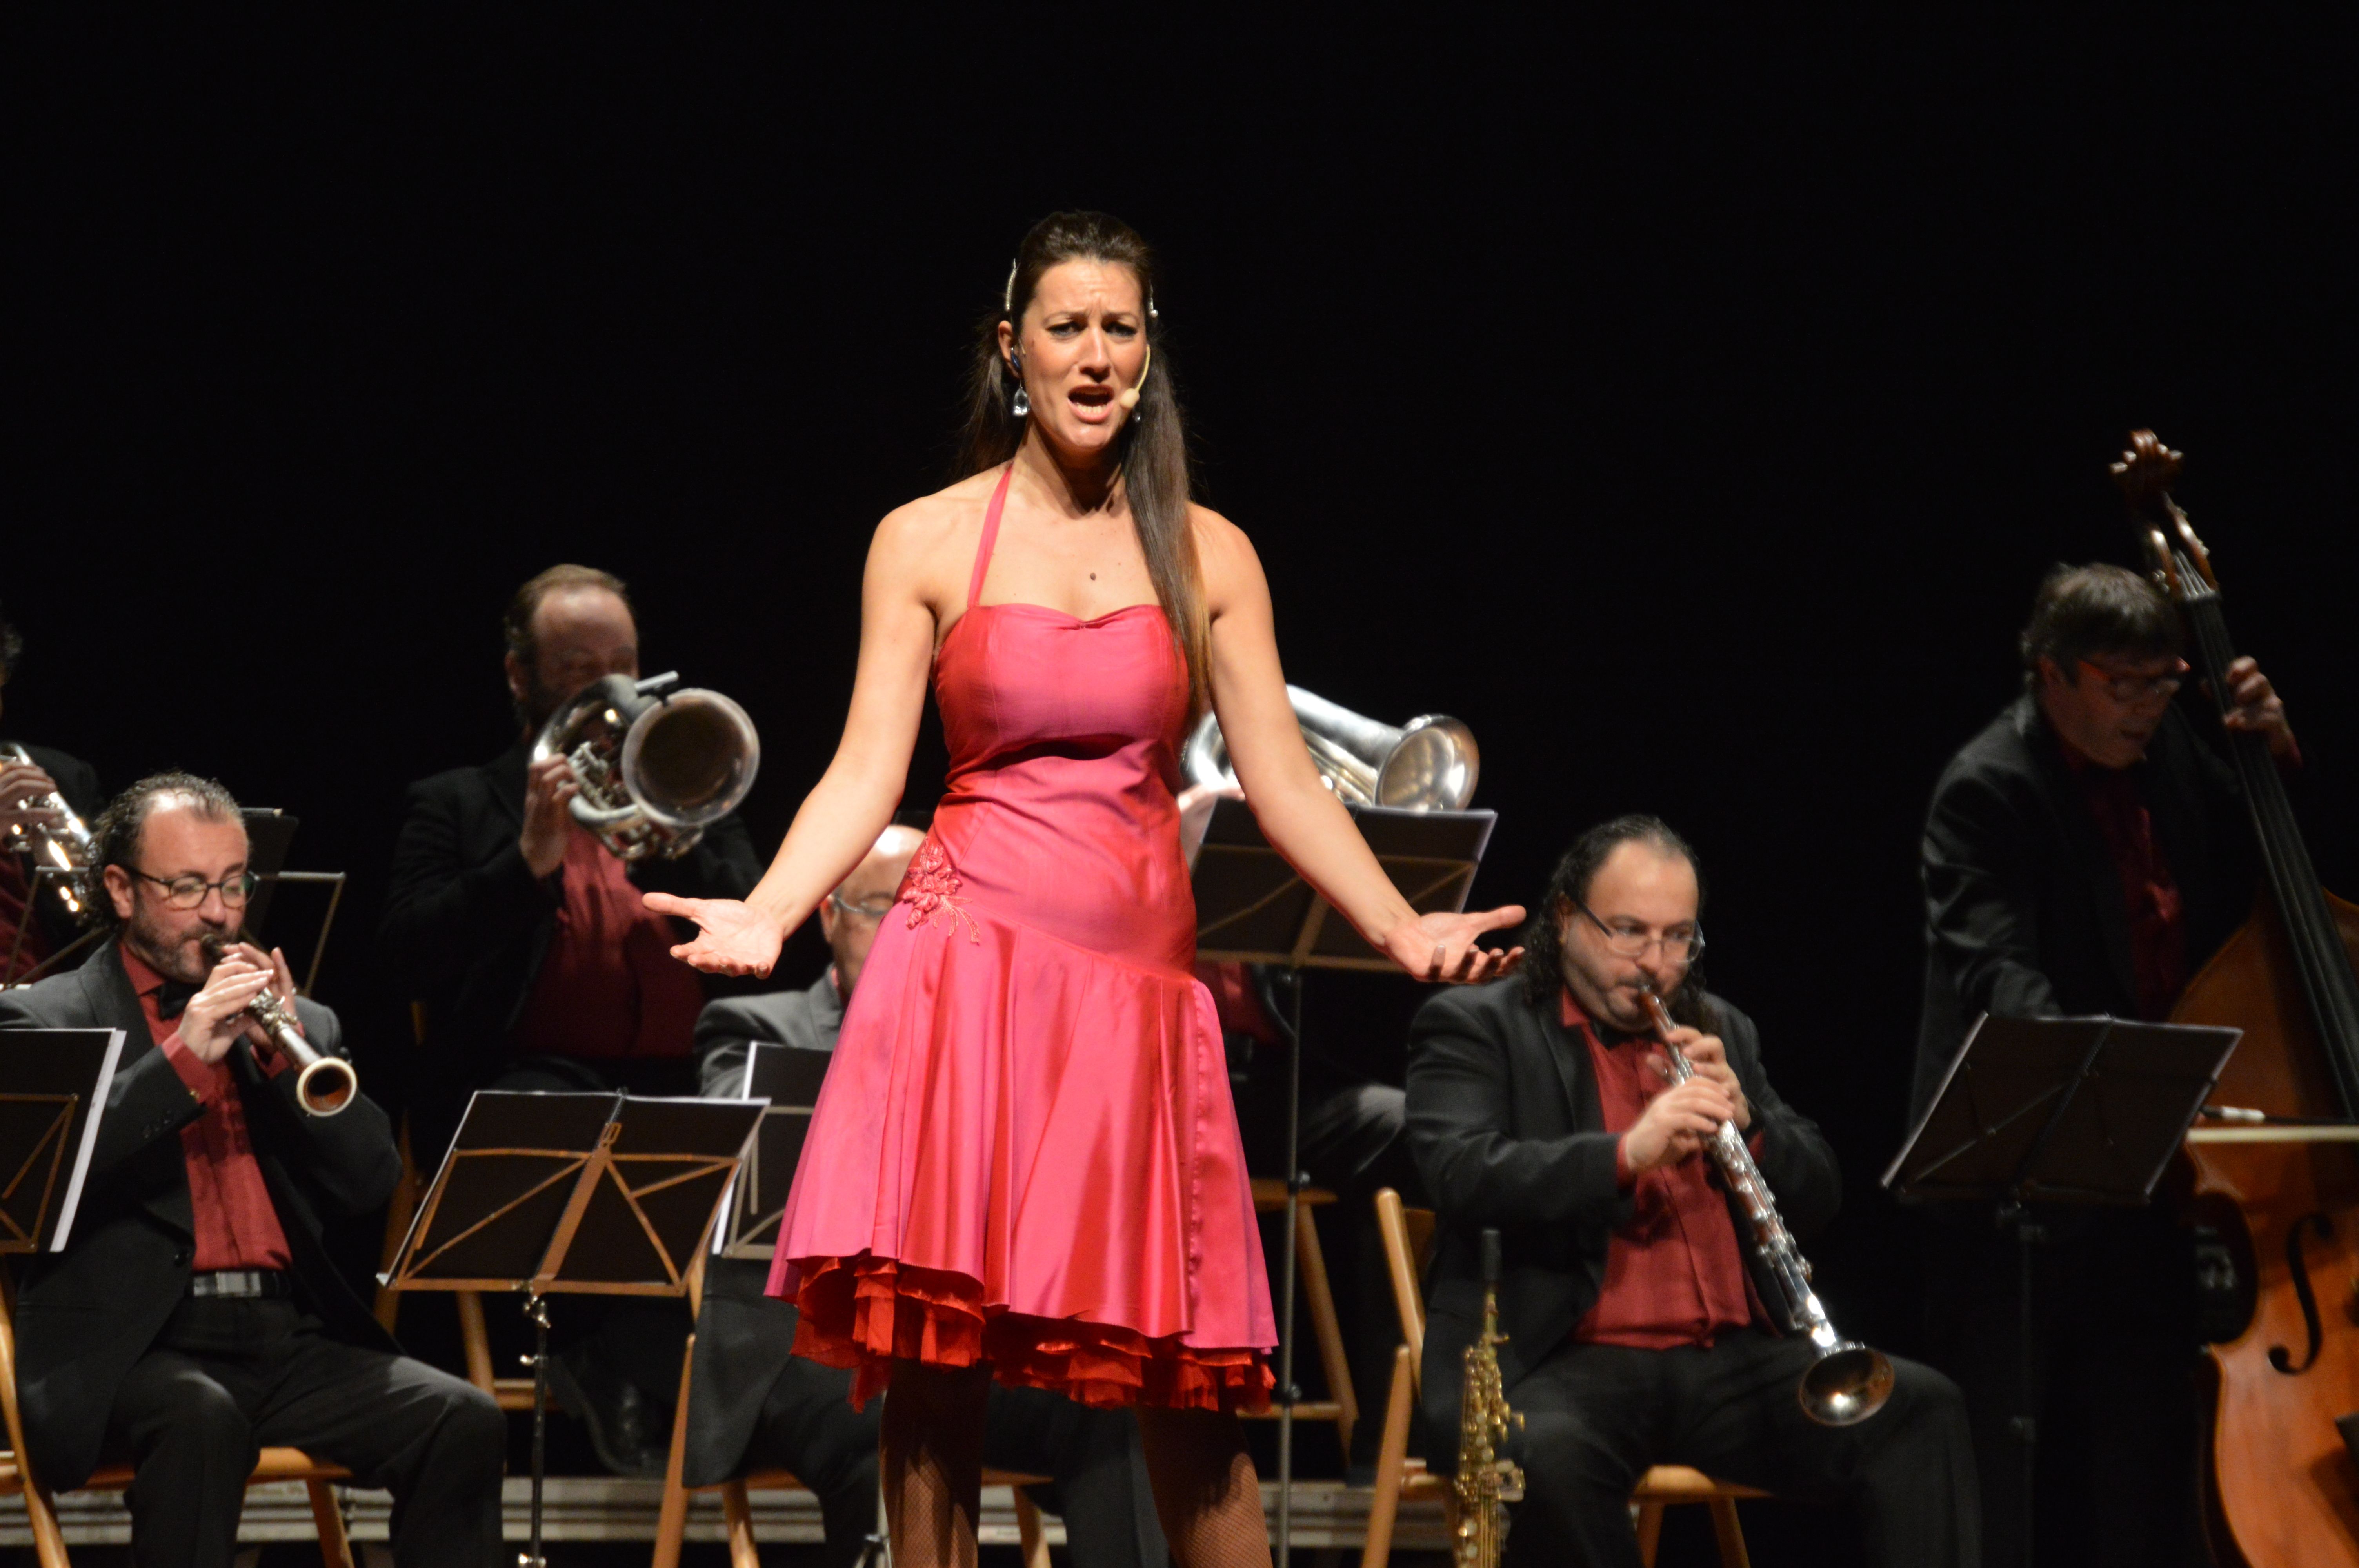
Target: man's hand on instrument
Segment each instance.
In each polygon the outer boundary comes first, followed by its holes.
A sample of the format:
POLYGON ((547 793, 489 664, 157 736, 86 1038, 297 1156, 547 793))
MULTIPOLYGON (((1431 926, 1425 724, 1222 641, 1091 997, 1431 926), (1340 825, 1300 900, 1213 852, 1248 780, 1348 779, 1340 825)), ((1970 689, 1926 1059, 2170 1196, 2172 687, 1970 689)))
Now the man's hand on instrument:
POLYGON ((250 946, 241 945, 227 951, 199 990, 189 1000, 179 1022, 181 1044, 207 1065, 219 1062, 241 1034, 260 1038, 258 1025, 244 1016, 245 1008, 277 978, 269 966, 255 961, 260 956, 250 946))
POLYGON ((2247 656, 2234 660, 2226 671, 2231 706, 2223 720, 2229 729, 2263 735, 2273 756, 2282 760, 2296 754, 2296 742, 2281 700, 2254 658, 2247 656))
POLYGON ((660 892, 644 893, 646 906, 658 913, 691 920, 701 928, 694 941, 669 948, 670 955, 704 972, 737 976, 767 977, 778 957, 785 935, 776 921, 739 901, 685 898, 660 892))
POLYGON ((1512 973, 1523 960, 1524 949, 1520 946, 1503 951, 1478 946, 1477 940, 1484 933, 1520 926, 1527 915, 1523 906, 1509 905, 1485 912, 1430 914, 1397 925, 1383 945, 1386 956, 1408 974, 1433 983, 1477 984, 1512 973))
POLYGON ((524 858, 535 879, 545 878, 556 871, 562 863, 572 821, 569 803, 580 787, 568 760, 559 755, 530 765, 527 773, 524 826, 517 841, 524 858))
POLYGON ((1625 1164, 1635 1173, 1678 1162, 1699 1152, 1712 1138, 1722 1121, 1733 1119, 1735 1108, 1721 1085, 1698 1071, 1700 1075, 1685 1083, 1676 1084, 1656 1096, 1622 1138, 1621 1152, 1625 1164))
POLYGON ((27 803, 45 797, 56 790, 55 783, 41 768, 29 762, 10 762, 0 765, 0 834, 19 827, 42 827, 53 825, 58 818, 52 810, 32 807, 27 803))
MULTIPOLYGON (((1677 1046, 1689 1062, 1698 1079, 1707 1079, 1718 1085, 1735 1109, 1730 1119, 1740 1130, 1750 1130, 1750 1108, 1740 1080, 1727 1062, 1724 1044, 1720 1037, 1706 1034, 1693 1028, 1683 1026, 1672 1030, 1668 1043, 1677 1046)), ((1669 1072, 1667 1065, 1660 1070, 1669 1072)))

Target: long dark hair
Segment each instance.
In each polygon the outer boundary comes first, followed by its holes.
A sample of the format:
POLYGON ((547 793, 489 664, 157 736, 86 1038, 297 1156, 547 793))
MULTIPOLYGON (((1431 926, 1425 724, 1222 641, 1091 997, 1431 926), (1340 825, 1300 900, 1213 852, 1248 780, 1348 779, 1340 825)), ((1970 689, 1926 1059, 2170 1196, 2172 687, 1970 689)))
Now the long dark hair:
MULTIPOLYGON (((1560 858, 1519 942, 1527 951, 1522 969, 1528 998, 1536 1005, 1552 1002, 1565 983, 1562 926, 1567 915, 1575 914, 1575 904, 1586 904, 1595 875, 1616 849, 1627 842, 1643 842, 1662 855, 1685 860, 1697 877, 1700 916, 1705 886, 1701 863, 1692 847, 1664 821, 1652 816, 1631 813, 1585 829, 1560 858)), ((1666 1003, 1676 1022, 1701 1027, 1701 1001, 1704 987, 1701 966, 1690 966, 1666 1003)))
POLYGON ((1156 314, 1153 254, 1141 236, 1118 219, 1097 211, 1054 212, 1033 226, 1019 246, 1003 300, 983 319, 976 344, 960 465, 962 478, 1009 461, 1023 441, 1026 422, 1011 411, 1018 384, 1003 359, 996 330, 1003 320, 1017 331, 1043 274, 1062 262, 1083 259, 1128 267, 1137 278, 1147 309, 1146 338, 1151 358, 1136 406, 1118 436, 1118 458, 1127 503, 1151 580, 1189 673, 1191 712, 1209 706, 1209 628, 1194 539, 1188 519, 1190 471, 1183 416, 1173 388, 1171 358, 1156 314))

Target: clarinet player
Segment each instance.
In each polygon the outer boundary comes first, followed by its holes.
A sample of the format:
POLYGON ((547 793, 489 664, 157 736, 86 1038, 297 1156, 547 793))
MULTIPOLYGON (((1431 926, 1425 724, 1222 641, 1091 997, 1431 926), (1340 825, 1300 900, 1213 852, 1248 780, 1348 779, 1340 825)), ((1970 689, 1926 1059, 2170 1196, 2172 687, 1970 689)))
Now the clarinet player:
POLYGON ((1895 1357, 1893 1393, 1882 1411, 1857 1426, 1821 1426, 1804 1415, 1796 1392, 1813 1347, 1770 1326, 1760 1303, 1779 1299, 1773 1282, 1751 1279, 1747 1230, 1705 1148, 1723 1120, 1740 1129, 1789 1227, 1804 1235, 1831 1219, 1841 1198, 1840 1172, 1824 1137, 1770 1087, 1753 1021, 1701 984, 1702 883, 1693 850, 1659 819, 1630 816, 1588 829, 1562 858, 1524 941, 1529 957, 1522 975, 1430 999, 1413 1024, 1406 1096, 1412 1149, 1440 1217, 1421 1383, 1429 1454, 1456 1454, 1464 1352, 1480 1330, 1483 1295, 1476 1237, 1487 1227, 1503 1232, 1499 1368, 1506 1400, 1526 1422, 1506 1446, 1527 1476, 1504 1559, 1510 1563, 1639 1564, 1627 1501, 1650 1465, 1679 1463, 1788 1498, 1843 1505, 1857 1522, 1870 1563, 1893 1568, 1960 1568, 1981 1561, 1974 1470, 1961 1395, 1940 1373, 1895 1357), (1680 1023, 1669 1038, 1692 1064, 1692 1080, 1672 1083, 1645 1000, 1652 989, 1680 1023))

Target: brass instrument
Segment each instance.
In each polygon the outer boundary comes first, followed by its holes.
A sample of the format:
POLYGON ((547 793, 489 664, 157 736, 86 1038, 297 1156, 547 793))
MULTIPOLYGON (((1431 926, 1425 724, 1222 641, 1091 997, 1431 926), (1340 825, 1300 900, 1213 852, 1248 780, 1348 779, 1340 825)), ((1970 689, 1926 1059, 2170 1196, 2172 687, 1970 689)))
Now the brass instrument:
MULTIPOLYGON (((11 824, 4 846, 28 858, 36 867, 49 868, 59 874, 50 879, 60 901, 68 913, 78 918, 84 914, 91 893, 87 874, 94 858, 93 839, 90 831, 58 790, 42 796, 27 798, 26 807, 53 813, 53 820, 46 825, 11 824)), ((18 744, 0 744, 0 762, 32 764, 31 755, 18 744)))
POLYGON ((1509 1526, 1504 1503, 1521 1495, 1524 1478, 1518 1466, 1499 1455, 1498 1448, 1520 1418, 1506 1403, 1495 1346, 1506 1338, 1498 1332, 1497 1297, 1501 1261, 1500 1232, 1486 1227, 1481 1234, 1481 1255, 1484 1291, 1483 1331, 1464 1351, 1461 1443, 1453 1487, 1453 1556, 1458 1568, 1496 1568, 1509 1526))
POLYGON ((568 802, 572 815, 614 855, 628 862, 654 855, 673 860, 689 852, 710 825, 740 805, 757 773, 760 748, 755 726, 739 704, 716 692, 699 688, 677 689, 676 673, 636 681, 622 676, 604 676, 560 708, 539 731, 529 757, 534 763, 562 755, 571 764, 581 792, 568 802))
MULTIPOLYGON (((266 988, 248 1003, 244 1013, 261 1023, 279 1053, 299 1070, 295 1095, 306 1113, 322 1118, 338 1114, 358 1098, 357 1075, 351 1064, 339 1057, 323 1055, 309 1044, 300 1031, 292 1001, 266 988)), ((210 934, 201 940, 204 951, 216 965, 227 948, 224 940, 210 934)))
MULTIPOLYGON (((1305 743, 1325 784, 1346 803, 1417 810, 1461 810, 1471 801, 1479 772, 1479 751, 1469 728, 1460 720, 1441 715, 1423 715, 1398 728, 1364 717, 1290 684, 1287 688, 1305 743)), ((1216 717, 1208 710, 1182 748, 1182 773, 1192 785, 1234 786, 1237 782, 1216 717)))
MULTIPOLYGON (((1894 1372, 1888 1358, 1873 1347, 1840 1337, 1810 1285, 1811 1270, 1781 1217, 1756 1162, 1734 1124, 1723 1119, 1715 1130, 1709 1147, 1726 1181, 1742 1204, 1754 1232, 1754 1249, 1778 1288, 1788 1328, 1810 1339, 1817 1355, 1798 1385, 1797 1397, 1806 1417, 1821 1424, 1841 1427, 1864 1422, 1881 1410, 1893 1390, 1894 1372)), ((1658 994, 1642 989, 1641 997, 1659 1035, 1675 1081, 1684 1083, 1695 1076, 1693 1066, 1669 1037, 1676 1026, 1658 994)))

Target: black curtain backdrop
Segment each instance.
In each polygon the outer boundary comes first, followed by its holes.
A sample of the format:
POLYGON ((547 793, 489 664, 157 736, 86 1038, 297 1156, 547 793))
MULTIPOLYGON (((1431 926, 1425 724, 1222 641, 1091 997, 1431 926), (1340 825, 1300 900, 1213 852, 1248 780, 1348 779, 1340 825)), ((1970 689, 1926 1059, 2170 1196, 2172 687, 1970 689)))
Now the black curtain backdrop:
MULTIPOLYGON (((11 16, 7 427, 0 595, 28 641, 0 730, 88 756, 112 784, 179 764, 302 816, 296 861, 354 879, 321 992, 363 1022, 366 1069, 398 1081, 402 1002, 372 975, 371 936, 406 783, 508 743, 496 619, 516 581, 558 559, 616 569, 637 596, 646 662, 742 699, 766 744, 749 816, 766 851, 832 752, 854 665, 860 563, 875 518, 944 481, 970 342, 1027 223, 1056 206, 1104 206, 1139 226, 1166 258, 1160 306, 1210 503, 1247 529, 1270 571, 1289 678, 1392 722, 1439 709, 1473 726, 1500 826, 1478 899, 1525 899, 1580 826, 1632 808, 1663 814, 1707 859, 1714 983, 1758 1017, 1780 1089, 1829 1128, 1852 1177, 1845 1217, 1812 1249, 1840 1323, 1902 1347, 1915 1333, 1910 1237, 1874 1183, 1899 1137, 1921 966, 1916 833, 1942 761, 2017 689, 2011 640, 2049 563, 2131 557, 2104 464, 2138 424, 2190 454, 2180 495, 2215 549, 2239 640, 2281 684, 2303 743, 2313 839, 2331 886, 2359 888, 2346 823, 2359 791, 2349 494, 2354 146, 2349 34, 2211 7, 2009 27, 1656 20, 1645 34, 1495 23, 1473 9, 1288 23, 979 9, 951 32, 917 15, 843 34, 788 7, 729 20, 465 9, 386 18, 11 16)), ((929 735, 908 793, 922 806, 943 768, 929 735)), ((1413 988, 1377 986, 1361 1013, 1398 1018, 1413 988)))

